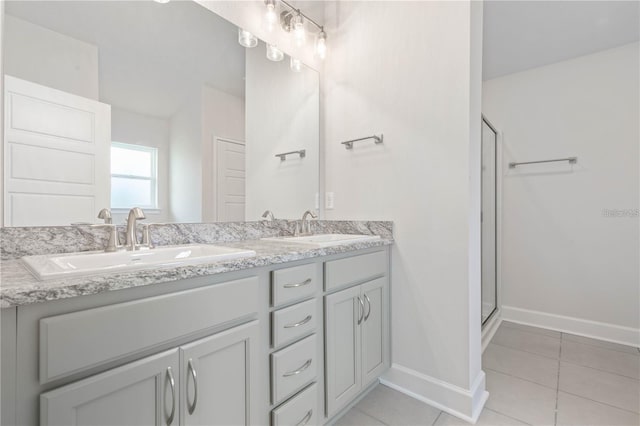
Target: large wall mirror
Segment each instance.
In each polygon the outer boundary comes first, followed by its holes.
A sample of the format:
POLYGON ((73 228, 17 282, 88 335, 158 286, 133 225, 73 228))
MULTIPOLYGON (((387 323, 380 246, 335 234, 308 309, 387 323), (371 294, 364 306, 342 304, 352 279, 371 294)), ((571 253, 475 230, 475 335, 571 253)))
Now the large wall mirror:
POLYGON ((258 220, 265 209, 273 210, 277 217, 294 218, 315 206, 319 182, 319 73, 303 65, 297 72, 291 69, 287 55, 280 63, 267 59, 265 43, 249 49, 238 44, 238 28, 195 2, 179 0, 165 4, 150 1, 5 1, 4 43, 5 105, 3 194, 4 226, 48 226, 98 222, 97 211, 110 206, 116 223, 121 223, 130 207, 142 206, 151 222, 200 222, 258 220), (276 155, 293 151, 305 151, 282 158, 276 155))

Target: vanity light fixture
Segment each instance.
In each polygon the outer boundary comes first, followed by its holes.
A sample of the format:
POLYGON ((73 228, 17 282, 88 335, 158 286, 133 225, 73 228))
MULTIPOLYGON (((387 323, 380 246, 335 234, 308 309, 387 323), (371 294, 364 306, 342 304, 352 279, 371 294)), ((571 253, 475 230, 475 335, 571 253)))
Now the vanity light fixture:
POLYGON ((276 11, 276 0, 265 0, 266 9, 265 18, 267 29, 270 33, 273 30, 278 19, 276 11))
POLYGON ((302 70, 302 63, 300 59, 297 59, 293 57, 291 57, 290 63, 290 67, 293 72, 301 72, 302 70))
POLYGON ((323 60, 326 58, 326 53, 327 49, 326 42, 326 33, 325 33, 323 28, 321 28, 321 30, 318 36, 316 43, 316 53, 319 58, 323 60))
POLYGON ((153 0, 156 2, 161 4, 165 4, 170 2, 170 0, 153 0))
POLYGON ((256 46, 258 44, 258 40, 256 36, 249 32, 241 28, 238 28, 238 40, 239 44, 243 46, 248 48, 252 48, 256 46))
POLYGON ((266 51, 266 57, 270 60, 276 62, 282 61, 284 58, 284 53, 282 50, 278 49, 276 45, 268 44, 267 42, 266 51))

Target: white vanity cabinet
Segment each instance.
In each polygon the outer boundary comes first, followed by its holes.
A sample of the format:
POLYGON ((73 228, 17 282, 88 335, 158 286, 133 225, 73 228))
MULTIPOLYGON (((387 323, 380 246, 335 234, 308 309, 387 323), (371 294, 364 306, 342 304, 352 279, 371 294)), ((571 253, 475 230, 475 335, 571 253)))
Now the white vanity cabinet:
POLYGON ((388 295, 389 289, 387 258, 382 251, 370 254, 325 263, 326 277, 325 286, 331 289, 351 285, 345 289, 325 296, 325 311, 326 393, 326 417, 331 417, 345 407, 364 389, 380 376, 389 365, 388 295), (361 268, 368 263, 375 264, 376 268, 361 268), (351 262, 353 267, 348 267, 351 262), (362 284, 352 285, 358 282, 362 284))

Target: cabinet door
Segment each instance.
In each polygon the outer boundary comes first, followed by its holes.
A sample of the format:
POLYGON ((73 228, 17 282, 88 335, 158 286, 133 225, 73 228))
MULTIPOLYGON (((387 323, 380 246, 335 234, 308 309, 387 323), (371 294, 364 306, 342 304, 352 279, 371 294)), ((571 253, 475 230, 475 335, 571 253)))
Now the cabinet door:
POLYGON ((360 287, 353 287, 325 297, 326 347, 326 379, 327 415, 331 416, 353 399, 361 389, 361 362, 360 327, 358 323, 363 314, 360 292, 360 287))
POLYGON ((41 425, 80 425, 84 426, 97 425, 138 425, 142 426, 178 424, 179 412, 178 388, 179 360, 178 348, 168 351, 62 387, 52 391, 41 394, 41 425))
POLYGON ((258 321, 251 322, 180 347, 181 372, 182 382, 181 389, 182 425, 204 425, 211 426, 220 425, 231 426, 252 424, 250 400, 258 401, 255 397, 258 386, 256 382, 259 344, 258 337, 258 321))
POLYGON ((362 298, 365 305, 365 314, 361 325, 362 331, 362 350, 363 386, 367 386, 371 382, 379 377, 384 370, 387 362, 387 353, 386 349, 388 346, 385 341, 387 336, 385 326, 387 324, 386 315, 386 286, 387 278, 383 277, 364 284, 360 286, 362 298))

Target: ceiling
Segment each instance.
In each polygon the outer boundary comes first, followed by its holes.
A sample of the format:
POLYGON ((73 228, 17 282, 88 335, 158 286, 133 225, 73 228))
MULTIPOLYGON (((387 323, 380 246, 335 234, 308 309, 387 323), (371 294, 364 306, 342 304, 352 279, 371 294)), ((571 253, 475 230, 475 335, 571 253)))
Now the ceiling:
POLYGON ((483 80, 486 80, 596 52, 636 41, 640 39, 640 1, 501 1, 489 0, 484 2, 483 55, 483 80))
POLYGON ((244 97, 245 51, 237 42, 237 27, 194 2, 178 1, 162 4, 152 1, 6 1, 5 13, 99 47, 100 101, 136 112, 159 117, 170 117, 191 96, 205 84, 238 96, 244 97))

